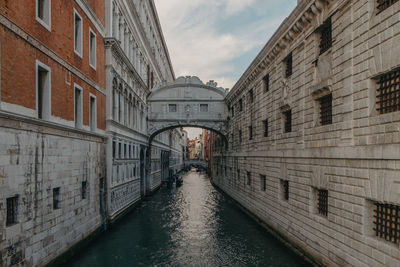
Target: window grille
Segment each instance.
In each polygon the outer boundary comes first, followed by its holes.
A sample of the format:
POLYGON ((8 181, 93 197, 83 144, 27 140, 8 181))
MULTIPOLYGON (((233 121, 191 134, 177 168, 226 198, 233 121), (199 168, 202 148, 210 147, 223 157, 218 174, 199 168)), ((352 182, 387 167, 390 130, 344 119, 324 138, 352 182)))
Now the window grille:
POLYGON ((332 94, 329 94, 319 99, 320 107, 320 119, 321 125, 325 125, 332 124, 332 94))
POLYGON ((285 133, 288 133, 292 131, 292 114, 291 110, 289 110, 285 112, 284 111, 285 123, 284 127, 285 133))
POLYGON ((286 77, 287 78, 291 76, 293 72, 292 71, 292 53, 291 53, 285 58, 284 62, 285 60, 286 69, 285 73, 286 77))
POLYGON ((86 199, 87 197, 87 181, 83 181, 82 184, 81 193, 81 197, 82 199, 86 199))
POLYGON ((318 190, 318 213, 322 215, 327 216, 328 214, 328 190, 318 190))
POLYGON ((252 140, 253 136, 253 127, 251 126, 248 127, 249 131, 249 140, 252 140))
POLYGON ((282 180, 282 182, 283 196, 284 200, 289 200, 289 181, 287 180, 282 180))
POLYGON ((374 222, 374 229, 376 236, 385 239, 385 240, 393 243, 398 244, 400 240, 400 206, 389 204, 379 203, 375 203, 374 216, 375 221, 374 222))
POLYGON ((175 104, 171 104, 167 105, 169 106, 169 112, 177 112, 177 105, 175 104))
POLYGON ((320 55, 324 53, 332 47, 332 29, 331 18, 330 18, 326 20, 322 26, 321 24, 320 31, 321 34, 320 39, 320 46, 319 44, 320 50, 320 55))
POLYGON ((261 185, 261 189, 262 191, 266 191, 266 176, 264 175, 260 175, 261 185))
POLYGON ((377 93, 377 110, 382 114, 398 111, 400 110, 400 69, 389 72, 380 76, 377 82, 378 86, 377 93))
POLYGON ((264 81, 265 88, 265 92, 268 92, 269 90, 269 74, 268 74, 266 75, 265 75, 263 79, 264 81))
POLYGON ((200 111, 203 112, 208 112, 208 104, 200 104, 200 111))
POLYGON ((53 209, 59 209, 60 207, 60 188, 58 187, 59 188, 54 188, 53 191, 53 209))
POLYGON ((249 97, 250 103, 253 103, 254 101, 254 92, 252 88, 249 92, 249 97))
POLYGON ((378 10, 377 14, 381 13, 383 11, 391 6, 397 2, 399 1, 397 0, 377 0, 377 10, 378 10))
POLYGON ((268 120, 265 120, 264 123, 264 136, 267 137, 269 136, 269 129, 268 120))
POLYGON ((18 198, 16 195, 15 197, 7 198, 6 203, 7 201, 7 211, 6 226, 9 226, 17 223, 17 214, 18 202, 18 198))

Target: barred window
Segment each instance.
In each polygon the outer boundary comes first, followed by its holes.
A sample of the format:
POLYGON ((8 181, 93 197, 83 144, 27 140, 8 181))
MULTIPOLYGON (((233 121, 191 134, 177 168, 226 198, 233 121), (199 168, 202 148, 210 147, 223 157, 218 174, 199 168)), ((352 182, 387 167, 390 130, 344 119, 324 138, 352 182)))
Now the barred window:
POLYGON ((262 191, 266 191, 266 176, 264 175, 260 175, 260 179, 261 189, 262 191))
POLYGON ((60 207, 60 187, 56 187, 58 188, 53 188, 53 209, 59 209, 60 207))
POLYGON ((82 183, 81 192, 81 199, 86 199, 87 197, 87 181, 83 181, 82 183))
POLYGON ((377 82, 378 87, 377 92, 377 110, 382 114, 393 112, 400 111, 400 69, 389 72, 380 76, 377 82))
POLYGON ((169 106, 169 112, 177 112, 177 105, 175 104, 171 104, 167 105, 169 106))
POLYGON ((241 98, 239 101, 239 111, 243 111, 243 102, 241 98))
POLYGON ((285 73, 285 77, 287 78, 291 76, 293 72, 292 71, 292 53, 290 53, 284 60, 286 68, 285 73))
POLYGON ((266 74, 263 78, 265 88, 265 92, 268 92, 270 88, 269 87, 269 74, 266 74))
POLYGON ((283 113, 284 115, 284 132, 287 133, 288 133, 292 131, 292 114, 291 110, 289 110, 283 113))
POLYGON ((200 112, 208 112, 208 104, 200 104, 200 112))
POLYGON ((6 201, 7 207, 7 211, 6 226, 10 226, 17 223, 17 219, 18 203, 18 196, 14 196, 16 197, 7 198, 6 201))
POLYGON ((264 137, 268 137, 269 135, 269 130, 268 119, 264 121, 264 137))
POLYGON ((328 214, 328 190, 318 190, 318 205, 317 203, 318 213, 325 216, 329 215, 328 214))
POLYGON ((289 200, 289 181, 287 180, 281 180, 281 184, 283 196, 284 201, 285 200, 289 200))
POLYGON ((380 13, 394 4, 400 0, 377 0, 377 10, 378 10, 377 14, 379 14, 380 13))
POLYGON ((320 119, 321 125, 325 125, 332 124, 332 94, 330 94, 318 99, 320 106, 320 119))
POLYGON ((253 138, 253 127, 251 126, 248 127, 249 131, 249 140, 252 140, 253 138))
POLYGON ((252 88, 249 92, 249 97, 250 103, 253 103, 254 101, 254 92, 252 88))
POLYGON ((251 172, 247 172, 247 185, 249 185, 250 187, 251 183, 251 172))
POLYGON ((320 35, 321 33, 320 40, 320 46, 319 44, 320 50, 320 55, 324 53, 332 47, 332 29, 331 18, 328 18, 320 27, 320 35))
POLYGON ((376 236, 386 240, 393 243, 398 244, 400 240, 400 206, 389 204, 376 202, 374 212, 374 229, 376 236))

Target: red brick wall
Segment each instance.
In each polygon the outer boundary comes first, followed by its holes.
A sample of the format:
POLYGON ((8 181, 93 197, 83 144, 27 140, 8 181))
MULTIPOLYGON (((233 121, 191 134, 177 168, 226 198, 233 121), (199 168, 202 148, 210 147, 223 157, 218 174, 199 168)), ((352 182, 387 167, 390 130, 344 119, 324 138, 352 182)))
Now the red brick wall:
MULTIPOLYGON (((74 121, 74 82, 83 88, 83 125, 89 125, 89 93, 95 94, 97 101, 97 125, 99 129, 105 129, 105 96, 71 73, 70 86, 66 82, 66 69, 19 37, 2 25, 0 25, 1 59, 1 93, 2 101, 23 106, 32 109, 36 109, 36 60, 40 61, 51 68, 51 89, 52 115, 70 121, 74 121)), ((60 0, 52 1, 51 33, 36 20, 35 13, 35 7, 36 1, 24 1, 20 0, 10 1, 0 1, 0 13, 8 18, 29 34, 31 35, 72 65, 76 67, 80 72, 100 86, 105 90, 105 55, 104 42, 100 34, 78 6, 72 1, 60 0), (83 59, 74 53, 73 22, 73 7, 77 10, 83 19, 83 59), (97 66, 96 70, 89 66, 89 27, 96 33, 97 49, 97 66)), ((95 11, 104 15, 104 2, 97 6, 95 11), (99 11, 103 7, 103 12, 99 11)), ((103 1, 94 1, 98 3, 103 1)))

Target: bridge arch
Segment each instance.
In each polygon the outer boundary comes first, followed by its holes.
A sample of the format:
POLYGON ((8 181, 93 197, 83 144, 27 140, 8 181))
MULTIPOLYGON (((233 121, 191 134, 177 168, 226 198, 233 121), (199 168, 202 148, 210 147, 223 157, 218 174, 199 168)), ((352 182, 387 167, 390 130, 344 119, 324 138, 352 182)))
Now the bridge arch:
POLYGON ((228 108, 225 101, 228 90, 217 86, 217 82, 211 81, 205 84, 197 77, 193 76, 187 76, 185 77, 180 77, 173 82, 169 83, 165 83, 151 92, 148 98, 148 130, 150 137, 150 142, 158 134, 166 130, 179 127, 196 127, 211 130, 223 136, 227 139, 228 129, 227 125, 228 121, 228 108))

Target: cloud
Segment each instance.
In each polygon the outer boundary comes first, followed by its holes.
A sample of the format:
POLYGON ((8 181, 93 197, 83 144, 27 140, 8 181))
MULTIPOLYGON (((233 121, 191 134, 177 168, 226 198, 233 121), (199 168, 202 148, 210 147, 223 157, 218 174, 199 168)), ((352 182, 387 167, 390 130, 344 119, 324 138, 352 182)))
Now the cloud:
POLYGON ((256 1, 252 0, 225 0, 226 2, 226 10, 227 14, 232 15, 243 10, 245 8, 251 5, 256 1))

